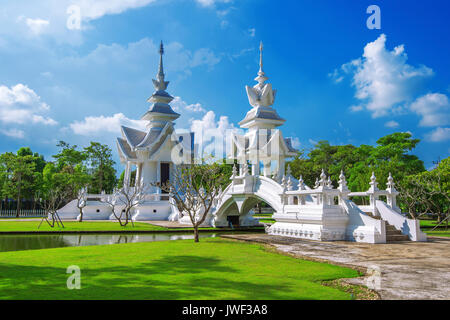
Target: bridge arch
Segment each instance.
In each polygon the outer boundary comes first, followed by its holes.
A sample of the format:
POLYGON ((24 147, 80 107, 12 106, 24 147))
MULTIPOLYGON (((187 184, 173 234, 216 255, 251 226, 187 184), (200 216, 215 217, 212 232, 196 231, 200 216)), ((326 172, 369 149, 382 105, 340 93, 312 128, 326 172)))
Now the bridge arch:
POLYGON ((280 184, 269 178, 262 176, 248 176, 241 179, 236 179, 225 189, 220 197, 214 213, 216 226, 228 225, 227 217, 232 216, 239 216, 239 225, 249 225, 252 218, 248 214, 249 212, 258 202, 263 201, 272 207, 275 212, 281 212, 283 207, 280 196, 283 190, 280 184))

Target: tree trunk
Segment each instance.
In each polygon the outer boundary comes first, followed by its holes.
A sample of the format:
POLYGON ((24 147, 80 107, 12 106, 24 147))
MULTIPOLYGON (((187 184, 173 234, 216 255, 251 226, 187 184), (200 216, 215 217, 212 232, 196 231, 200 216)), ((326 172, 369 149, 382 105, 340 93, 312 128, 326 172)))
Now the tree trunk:
POLYGON ((199 235, 198 226, 196 225, 194 225, 194 242, 199 242, 199 235))
POLYGON ((84 208, 80 207, 79 206, 80 218, 79 222, 82 222, 83 218, 83 213, 82 209, 84 208))
POLYGON ((21 191, 19 186, 18 192, 17 205, 16 212, 16 216, 18 219, 20 215, 21 203, 21 191))

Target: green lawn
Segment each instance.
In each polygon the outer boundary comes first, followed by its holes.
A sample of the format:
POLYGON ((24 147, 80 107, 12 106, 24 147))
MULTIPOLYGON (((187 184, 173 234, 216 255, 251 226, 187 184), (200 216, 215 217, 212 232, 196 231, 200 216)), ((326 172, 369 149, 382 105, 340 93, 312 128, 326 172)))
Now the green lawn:
MULTIPOLYGON (((420 222, 420 226, 423 227, 429 227, 431 228, 436 226, 437 222, 437 220, 429 220, 421 219, 420 222)), ((445 227, 446 223, 446 221, 439 226, 439 228, 445 227)), ((450 220, 449 222, 449 227, 450 225, 450 220)))
POLYGON ((426 233, 426 234, 430 236, 445 237, 450 237, 450 227, 449 230, 446 231, 445 229, 437 229, 433 231, 429 231, 426 229, 422 229, 422 231, 426 233))
POLYGON ((0 299, 351 299, 350 294, 331 287, 321 286, 320 281, 358 276, 358 271, 333 265, 302 260, 268 251, 260 245, 233 241, 217 238, 207 238, 196 244, 191 240, 186 240, 80 247, 73 247, 26 251, 0 252, 0 299), (67 277, 66 268, 72 264, 81 267, 81 290, 70 290, 66 288, 67 277))
POLYGON ((121 231, 125 230, 130 231, 144 231, 167 230, 167 228, 162 227, 140 222, 134 223, 134 228, 130 222, 127 226, 123 227, 117 222, 111 222, 105 221, 101 222, 86 221, 82 222, 70 221, 64 222, 64 228, 60 228, 56 226, 52 228, 44 221, 39 229, 38 228, 40 221, 16 221, 0 220, 0 232, 13 231, 19 231, 23 232, 34 231, 52 231, 56 232, 73 231, 121 231))
POLYGON ((275 220, 273 219, 267 219, 263 218, 265 219, 259 219, 259 222, 262 223, 275 223, 275 220))

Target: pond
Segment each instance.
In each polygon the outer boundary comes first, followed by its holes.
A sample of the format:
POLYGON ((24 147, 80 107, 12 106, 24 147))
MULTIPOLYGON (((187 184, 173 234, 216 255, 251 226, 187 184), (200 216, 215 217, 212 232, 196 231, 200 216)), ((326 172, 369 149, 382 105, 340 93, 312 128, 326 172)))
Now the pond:
MULTIPOLYGON (((33 235, 0 235, 0 252, 5 251, 12 251, 31 250, 62 247, 81 246, 101 245, 125 243, 146 242, 193 239, 194 237, 193 233, 170 233, 148 234, 123 234, 111 233, 109 234, 77 234, 33 235)), ((200 238, 216 237, 216 233, 200 233, 200 238)))

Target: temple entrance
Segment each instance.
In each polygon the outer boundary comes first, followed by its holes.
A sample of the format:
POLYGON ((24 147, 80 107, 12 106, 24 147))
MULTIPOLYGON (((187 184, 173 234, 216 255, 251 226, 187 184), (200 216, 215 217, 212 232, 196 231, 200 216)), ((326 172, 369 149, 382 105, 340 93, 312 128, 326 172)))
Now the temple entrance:
MULTIPOLYGON (((170 177, 170 164, 168 163, 161 163, 160 166, 161 179, 160 184, 162 185, 168 181, 170 177)), ((167 191, 163 190, 162 193, 168 193, 167 191)))
POLYGON ((230 227, 239 227, 239 216, 237 215, 229 215, 231 216, 227 216, 227 220, 229 228, 230 227))

